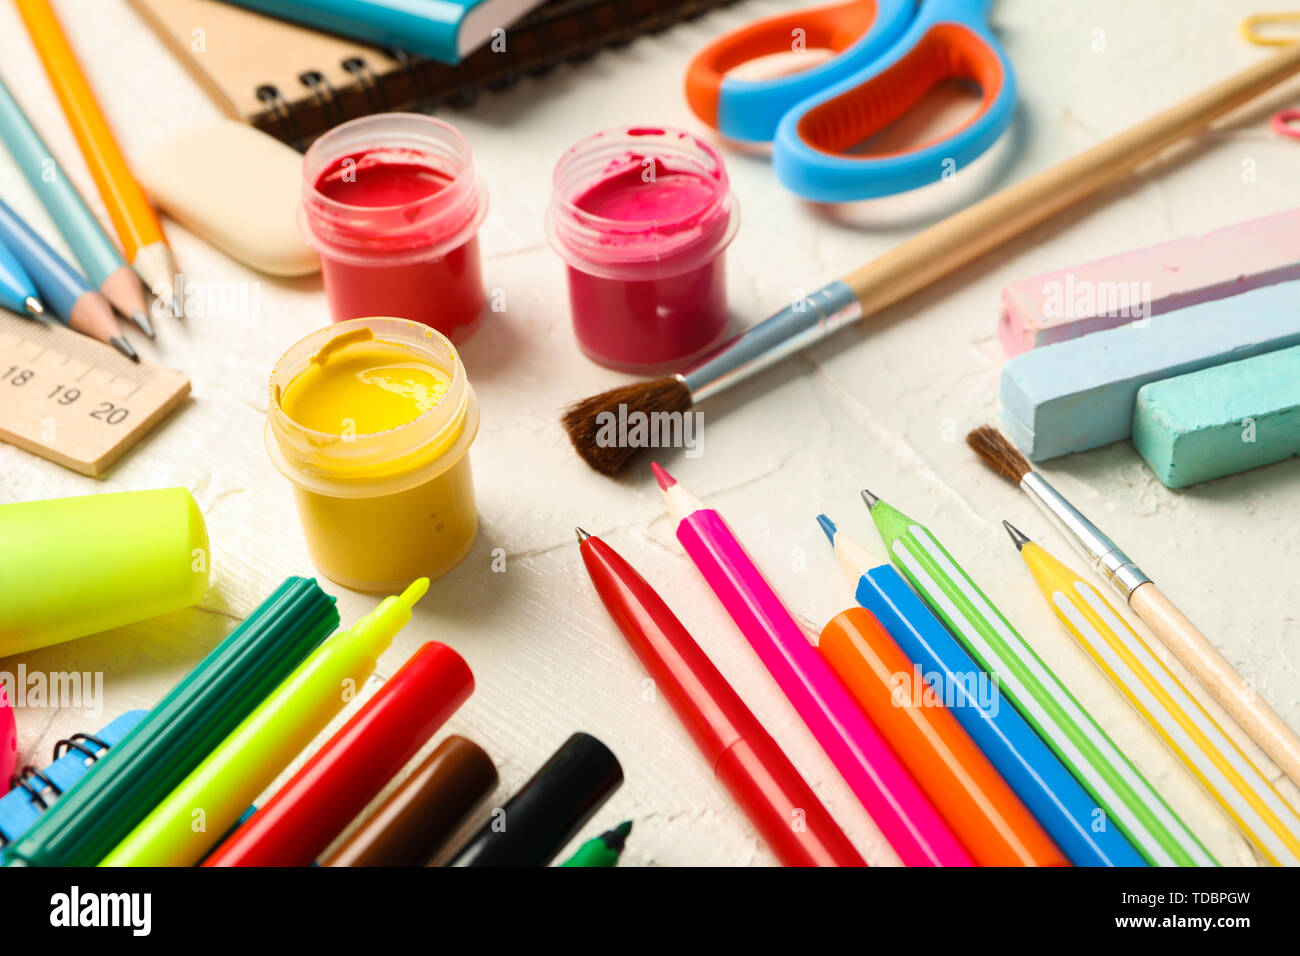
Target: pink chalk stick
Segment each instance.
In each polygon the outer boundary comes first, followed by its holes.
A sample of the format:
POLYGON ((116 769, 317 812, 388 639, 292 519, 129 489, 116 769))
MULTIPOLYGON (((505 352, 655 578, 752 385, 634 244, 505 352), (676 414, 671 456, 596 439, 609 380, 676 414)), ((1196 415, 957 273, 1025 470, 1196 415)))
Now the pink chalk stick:
POLYGON ((904 863, 910 866, 974 866, 973 860, 881 735, 815 649, 719 514, 712 509, 698 509, 685 516, 678 525, 677 538, 768 670, 904 863))
POLYGON ((1225 227, 1202 235, 1187 237, 1025 279, 1009 285, 1003 289, 998 325, 999 339, 1009 357, 1035 348, 1125 324, 1136 319, 1172 311, 1206 301, 1224 298, 1264 286, 1300 278, 1300 208, 1225 227))

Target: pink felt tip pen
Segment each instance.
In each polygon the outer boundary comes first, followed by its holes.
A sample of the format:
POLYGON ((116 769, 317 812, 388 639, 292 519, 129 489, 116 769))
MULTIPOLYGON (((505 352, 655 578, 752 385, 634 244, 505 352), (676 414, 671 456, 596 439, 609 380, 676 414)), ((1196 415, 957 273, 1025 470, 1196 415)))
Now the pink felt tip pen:
POLYGON ((708 508, 656 463, 651 466, 667 503, 680 543, 766 667, 904 863, 910 866, 975 866, 974 861, 884 739, 808 639, 718 512, 708 508))

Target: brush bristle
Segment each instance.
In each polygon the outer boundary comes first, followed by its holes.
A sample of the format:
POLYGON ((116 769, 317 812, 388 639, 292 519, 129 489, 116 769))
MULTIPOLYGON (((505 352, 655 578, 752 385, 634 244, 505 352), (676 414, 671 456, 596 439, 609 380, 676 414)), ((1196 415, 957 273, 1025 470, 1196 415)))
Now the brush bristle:
POLYGON ((979 457, 987 467, 1017 484, 1032 470, 1028 461, 1000 431, 990 426, 982 426, 967 433, 966 443, 979 457))
POLYGON ((601 441, 602 424, 598 419, 602 413, 610 413, 617 420, 637 412, 649 415, 657 412, 684 413, 692 407, 691 391, 680 379, 672 376, 619 387, 574 403, 563 413, 562 422, 576 451, 593 468, 603 474, 612 476, 621 472, 640 448, 601 441), (620 406, 626 409, 620 417, 620 406))

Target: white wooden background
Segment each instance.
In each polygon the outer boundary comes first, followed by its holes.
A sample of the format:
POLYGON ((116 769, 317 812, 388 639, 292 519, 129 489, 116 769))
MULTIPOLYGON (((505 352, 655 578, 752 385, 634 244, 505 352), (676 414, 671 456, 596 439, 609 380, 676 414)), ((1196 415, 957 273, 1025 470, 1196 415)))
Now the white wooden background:
MULTIPOLYGON (((628 865, 772 864, 773 858, 712 777, 665 703, 642 700, 643 673, 600 607, 582 570, 572 530, 579 523, 617 547, 663 594, 812 783, 870 864, 898 861, 678 548, 653 481, 644 469, 613 481, 590 472, 571 451, 556 418, 564 403, 622 380, 581 357, 569 328, 562 264, 546 244, 542 222, 554 160, 574 141, 600 128, 631 122, 699 127, 680 94, 691 53, 723 31, 790 6, 789 0, 750 0, 444 116, 467 133, 492 196, 483 236, 487 286, 504 290, 507 304, 462 350, 484 410, 473 458, 483 529, 471 555, 433 588, 378 670, 389 676, 421 641, 442 640, 466 656, 478 690, 448 727, 485 745, 500 767, 502 801, 575 729, 595 733, 621 757, 627 780, 587 830, 633 818, 628 865), (506 553, 505 573, 490 570, 494 548, 506 553)), ((1179 158, 1027 236, 859 329, 842 334, 707 406, 702 456, 664 458, 682 481, 723 511, 796 614, 813 629, 851 602, 813 516, 823 509, 870 546, 879 547, 856 493, 866 485, 931 527, 1224 864, 1253 863, 1250 849, 1058 626, 998 523, 1006 516, 1059 552, 1066 548, 1027 501, 977 463, 960 440, 970 427, 995 420, 1001 353, 994 334, 999 289, 1015 278, 1276 211, 1297 203, 1300 144, 1267 131, 1267 113, 1300 99, 1295 83, 1186 149, 1179 158)), ((84 478, 10 447, 0 445, 0 501, 179 485, 191 489, 208 520, 214 557, 211 589, 200 607, 0 662, 0 669, 103 672, 103 714, 28 708, 17 712, 22 759, 43 764, 56 738, 96 727, 125 709, 151 706, 286 575, 312 573, 287 485, 262 449, 268 369, 288 344, 329 321, 319 281, 260 278, 172 223, 167 228, 183 269, 194 282, 260 284, 260 314, 250 324, 215 315, 163 322, 157 345, 139 345, 149 358, 187 371, 194 397, 102 481, 84 478)), ((1265 54, 1237 35, 1237 19, 1254 5, 1226 0, 997 0, 992 19, 1020 78, 1021 104, 1011 135, 954 183, 875 203, 814 209, 781 189, 762 156, 726 153, 743 220, 729 257, 731 302, 737 326, 748 324, 907 237, 962 201, 1063 159, 1265 54)), ((1173 493, 1160 486, 1128 443, 1055 461, 1044 471, 1133 554, 1293 726, 1300 725, 1299 460, 1173 493)), ((128 155, 141 156, 165 134, 215 115, 215 109, 122 0, 59 0, 55 2, 128 155)), ((85 169, 14 9, 0 2, 0 69, 72 176, 88 187, 85 169)), ((49 225, 5 157, 0 192, 23 212, 49 225)), ((375 599, 328 584, 347 623, 371 608, 375 599)))

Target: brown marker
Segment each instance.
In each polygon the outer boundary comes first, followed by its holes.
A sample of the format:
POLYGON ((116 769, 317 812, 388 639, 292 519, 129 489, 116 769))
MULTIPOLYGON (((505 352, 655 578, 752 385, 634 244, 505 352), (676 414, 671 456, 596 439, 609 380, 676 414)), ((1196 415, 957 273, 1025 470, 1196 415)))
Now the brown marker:
POLYGON ((423 866, 429 862, 475 806, 495 789, 498 778, 493 761, 484 750, 464 737, 453 735, 444 740, 419 766, 414 772, 322 865, 332 867, 392 866, 397 867, 423 866))

